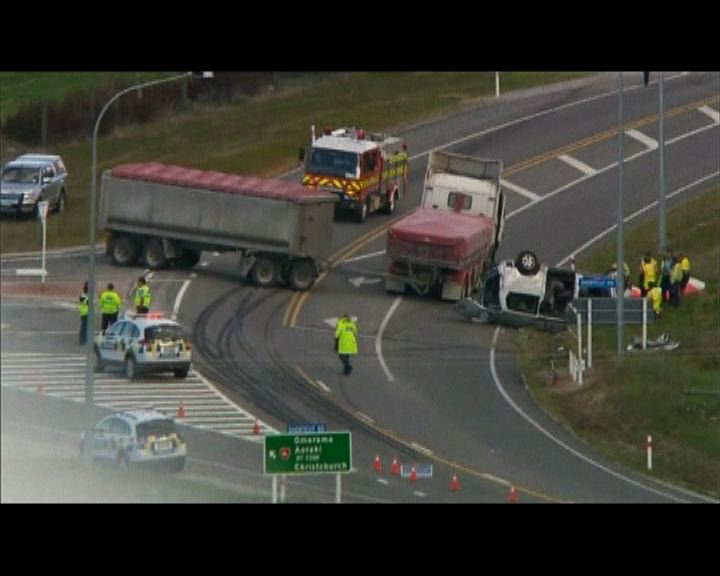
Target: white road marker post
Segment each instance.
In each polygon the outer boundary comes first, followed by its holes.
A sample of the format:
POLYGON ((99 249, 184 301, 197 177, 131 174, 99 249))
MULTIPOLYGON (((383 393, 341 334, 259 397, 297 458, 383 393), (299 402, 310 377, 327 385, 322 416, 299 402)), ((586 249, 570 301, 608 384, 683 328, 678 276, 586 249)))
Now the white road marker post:
POLYGON ((500 74, 498 70, 496 73, 495 71, 495 94, 496 98, 500 98, 500 74))
POLYGON ((652 469, 652 436, 648 434, 647 439, 646 445, 647 455, 647 467, 650 472, 652 469))

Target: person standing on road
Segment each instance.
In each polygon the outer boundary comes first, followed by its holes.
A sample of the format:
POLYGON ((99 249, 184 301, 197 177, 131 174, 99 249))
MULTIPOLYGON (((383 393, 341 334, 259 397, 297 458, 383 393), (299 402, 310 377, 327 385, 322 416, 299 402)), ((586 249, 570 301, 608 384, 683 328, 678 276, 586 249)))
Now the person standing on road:
POLYGON ((350 361, 350 356, 357 355, 357 325, 348 314, 343 314, 338 320, 335 332, 335 348, 344 367, 343 374, 348 375, 351 373, 353 368, 350 361))
POLYGON ((117 321, 119 312, 121 305, 121 299, 119 295, 114 289, 114 285, 111 281, 108 285, 106 290, 102 292, 99 298, 99 302, 102 316, 102 322, 101 329, 103 332, 111 325, 117 321))
POLYGON ((137 313, 148 313, 151 301, 150 289, 144 277, 140 276, 138 280, 138 285, 135 292, 134 303, 137 313))
POLYGON ((88 290, 89 292, 88 282, 86 281, 83 287, 83 292, 80 294, 79 299, 78 310, 80 317, 79 344, 84 345, 87 340, 87 325, 88 315, 89 297, 88 290))

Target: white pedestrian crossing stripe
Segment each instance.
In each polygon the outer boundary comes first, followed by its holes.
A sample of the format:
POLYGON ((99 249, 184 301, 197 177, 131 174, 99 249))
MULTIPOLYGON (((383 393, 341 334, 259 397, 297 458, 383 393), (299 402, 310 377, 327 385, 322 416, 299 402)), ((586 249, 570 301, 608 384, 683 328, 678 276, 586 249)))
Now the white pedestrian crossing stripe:
MULTIPOLYGON (((136 380, 127 380, 120 369, 106 368, 107 372, 94 374, 94 404, 119 411, 142 408, 154 408, 166 413, 176 415, 181 401, 185 415, 175 417, 176 421, 185 425, 211 430, 233 436, 259 440, 263 437, 254 435, 256 418, 235 404, 218 390, 197 371, 192 370, 185 379, 178 379, 166 374, 144 374, 136 380)), ((42 392, 50 396, 81 402, 85 401, 85 378, 86 356, 77 354, 11 353, 2 355, 0 378, 3 387, 42 392)), ((259 422, 260 434, 277 431, 266 424, 259 422)))

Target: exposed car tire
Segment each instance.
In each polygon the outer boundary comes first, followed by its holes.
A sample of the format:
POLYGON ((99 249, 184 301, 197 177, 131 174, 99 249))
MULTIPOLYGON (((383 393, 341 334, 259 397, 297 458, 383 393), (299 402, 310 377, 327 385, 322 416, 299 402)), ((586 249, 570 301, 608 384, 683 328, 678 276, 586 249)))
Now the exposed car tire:
POLYGON ((175 378, 182 379, 186 378, 189 372, 189 367, 183 367, 185 368, 180 368, 174 369, 174 374, 175 378))
POLYGON ((137 364, 135 357, 131 355, 126 357, 125 366, 125 374, 127 379, 131 380, 135 379, 138 375, 138 371, 137 364))
POLYGON ((111 259, 114 264, 121 266, 130 266, 136 263, 140 252, 140 248, 137 242, 134 239, 124 236, 113 242, 111 250, 111 259))
POLYGON ((162 241, 156 238, 151 238, 145 242, 143 253, 143 258, 146 264, 152 269, 159 269, 164 268, 167 264, 167 258, 165 254, 162 241))
POLYGON ((275 284, 278 279, 278 267, 275 261, 269 258, 259 258, 253 267, 251 273, 251 279, 256 286, 263 287, 269 287, 275 284))
POLYGON ((59 214, 65 210, 67 201, 66 194, 63 189, 59 194, 57 202, 53 211, 59 214))
POLYGON ((316 278, 316 271, 314 265, 308 261, 299 261, 294 263, 291 267, 288 281, 291 288, 297 291, 305 291, 312 287, 316 278))
POLYGON ((526 250, 519 253, 515 261, 515 266, 522 275, 534 275, 540 270, 540 263, 534 252, 526 250))

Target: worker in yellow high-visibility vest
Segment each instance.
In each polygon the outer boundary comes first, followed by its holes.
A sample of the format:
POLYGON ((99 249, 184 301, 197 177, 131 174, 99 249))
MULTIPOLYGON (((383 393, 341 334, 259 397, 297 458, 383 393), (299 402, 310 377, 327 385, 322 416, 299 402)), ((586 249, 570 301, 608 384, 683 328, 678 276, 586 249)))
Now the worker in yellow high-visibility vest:
POLYGON ((100 294, 99 299, 100 309, 102 316, 102 321, 101 328, 103 332, 111 325, 117 321, 119 312, 121 305, 121 299, 119 295, 114 289, 114 285, 112 282, 108 284, 107 289, 100 294))

